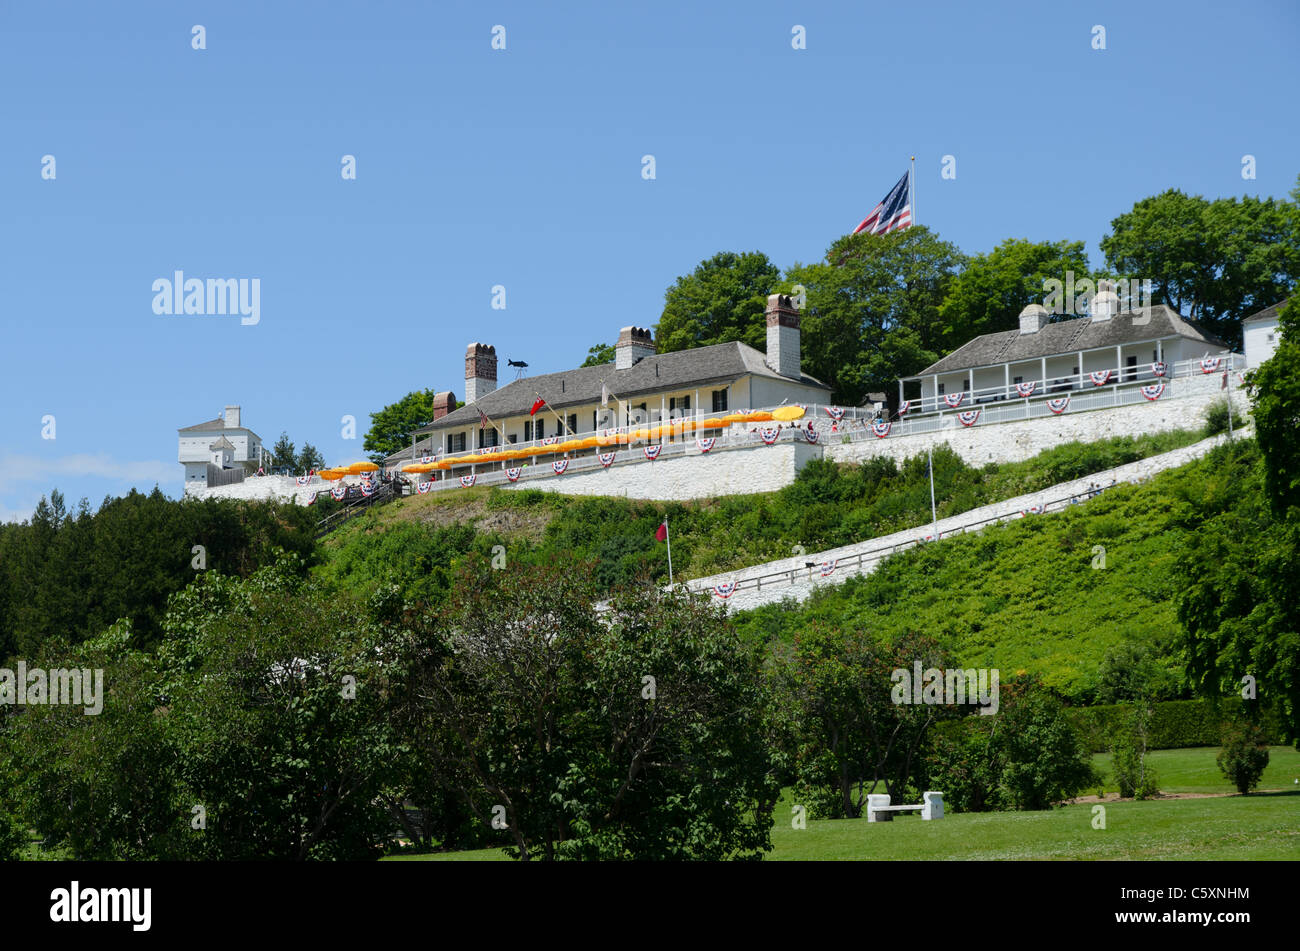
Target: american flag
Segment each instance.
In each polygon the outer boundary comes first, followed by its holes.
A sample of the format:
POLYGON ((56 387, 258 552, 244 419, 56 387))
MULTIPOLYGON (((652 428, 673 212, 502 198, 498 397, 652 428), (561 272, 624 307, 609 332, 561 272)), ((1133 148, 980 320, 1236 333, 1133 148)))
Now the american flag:
POLYGON ((909 187, 909 174, 905 174, 888 194, 854 230, 854 234, 866 231, 873 234, 883 234, 909 227, 912 223, 909 187))
POLYGON ((482 431, 486 426, 490 425, 490 421, 482 411, 480 408, 479 412, 480 418, 480 430, 482 431))

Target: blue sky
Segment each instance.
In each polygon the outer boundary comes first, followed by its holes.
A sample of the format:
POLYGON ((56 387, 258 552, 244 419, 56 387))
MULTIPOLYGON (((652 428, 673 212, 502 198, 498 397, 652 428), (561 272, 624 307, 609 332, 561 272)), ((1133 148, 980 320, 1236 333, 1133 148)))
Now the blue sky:
POLYGON ((6 3, 0 9, 0 268, 6 312, 0 361, 0 519, 28 518, 39 496, 57 486, 72 501, 154 487, 179 495, 176 428, 213 418, 230 402, 269 446, 282 429, 321 448, 332 465, 364 458, 360 440, 342 439, 341 417, 354 414, 363 436, 371 413, 416 388, 451 389, 463 398, 464 347, 473 340, 495 344, 503 358, 526 359, 537 373, 569 368, 626 324, 653 325, 667 285, 719 250, 763 250, 780 266, 815 260, 883 196, 917 155, 917 218, 971 254, 1011 237, 1085 240, 1095 265, 1111 218, 1168 186, 1206 195, 1287 195, 1300 171, 1300 132, 1295 121, 1300 8, 1288 0, 1235 7, 1197 3, 396 3, 6 3), (260 319, 154 315, 152 282, 179 269, 191 277, 261 279, 260 319), (940 179, 942 156, 956 157, 957 179, 940 179), (356 156, 356 181, 340 177, 343 155, 356 156), (191 49, 192 25, 206 27, 206 50, 191 49), (507 309, 491 309, 491 288, 505 285, 507 309), (641 157, 655 155, 656 180, 642 180, 641 157), (1256 156, 1257 179, 1241 179, 1244 154, 1256 156), (806 28, 806 50, 791 49, 793 26, 806 28), (42 156, 55 156, 56 179, 41 178, 42 156), (490 48, 496 24, 506 27, 506 50, 490 48), (1092 49, 1093 26, 1106 27, 1106 50, 1092 49), (42 439, 44 416, 55 417, 55 439, 42 439))

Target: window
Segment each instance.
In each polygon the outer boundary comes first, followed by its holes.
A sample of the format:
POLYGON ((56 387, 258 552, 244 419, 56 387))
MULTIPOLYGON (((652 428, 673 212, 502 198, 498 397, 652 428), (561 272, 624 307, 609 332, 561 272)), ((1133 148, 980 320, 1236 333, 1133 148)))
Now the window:
POLYGON ((963 392, 968 392, 970 389, 970 380, 965 378, 962 382, 962 386, 963 392))
POLYGON ((1013 381, 1014 384, 1019 384, 1024 383, 1023 376, 1016 376, 1013 381))
POLYGON ((945 384, 941 382, 937 384, 937 395, 944 395, 945 391, 945 384))
POLYGON ((571 433, 576 433, 578 429, 578 418, 577 414, 570 414, 568 417, 568 428, 571 433))
POLYGON ((669 411, 673 412, 678 410, 689 411, 691 407, 691 397, 688 395, 681 397, 673 397, 669 399, 669 411))
POLYGON ((712 391, 712 412, 716 413, 721 412, 726 412, 728 408, 727 389, 721 389, 712 391))
POLYGON ((466 443, 466 434, 462 432, 450 435, 449 440, 449 452, 461 452, 465 451, 466 443))
POLYGON ((1125 375, 1126 379, 1135 379, 1137 372, 1136 366, 1137 364, 1137 355, 1127 357, 1125 362, 1126 368, 1125 375))
POLYGON ((485 428, 479 430, 479 444, 480 448, 493 447, 498 445, 499 432, 494 428, 489 429, 485 428))

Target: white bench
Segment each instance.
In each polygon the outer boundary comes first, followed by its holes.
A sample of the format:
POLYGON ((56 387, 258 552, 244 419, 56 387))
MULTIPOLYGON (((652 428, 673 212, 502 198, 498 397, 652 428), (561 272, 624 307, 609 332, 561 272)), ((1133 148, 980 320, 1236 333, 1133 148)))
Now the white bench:
POLYGON ((889 794, 868 794, 866 809, 868 822, 891 821, 893 811, 920 811, 922 820, 942 819, 944 813, 942 793, 937 791, 925 791, 923 795, 923 804, 890 804, 889 794))

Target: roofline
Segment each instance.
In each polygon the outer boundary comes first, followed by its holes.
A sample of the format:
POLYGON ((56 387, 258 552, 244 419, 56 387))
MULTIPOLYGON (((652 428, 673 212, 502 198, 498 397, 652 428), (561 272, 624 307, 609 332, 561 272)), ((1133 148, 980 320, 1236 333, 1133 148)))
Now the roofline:
MULTIPOLYGON (((1084 348, 1080 350, 1062 351, 1055 354, 1024 358, 1016 360, 1005 360, 997 363, 958 367, 950 370, 932 371, 928 368, 915 375, 900 377, 900 381, 919 380, 936 375, 987 369, 1014 363, 1021 363, 1074 353, 1084 353, 1112 349, 1117 345, 1106 345, 1102 347, 1084 348)), ((1125 342, 1117 346, 1133 346, 1165 340, 1173 338, 1190 340, 1195 339, 1179 333, 1172 333, 1167 335, 1125 342)), ((1219 346, 1232 352, 1228 344, 1209 333, 1202 331, 1205 336, 1210 338, 1219 346)), ((933 366, 952 355, 959 352, 961 348, 935 362, 933 366)), ((981 338, 977 336, 962 346, 968 346, 981 338)), ((1199 330, 1195 325, 1178 315, 1186 323, 1199 330)), ((1004 331, 1000 333, 1011 333, 1019 331, 1004 331)), ((990 334, 980 336, 994 336, 990 334)))

